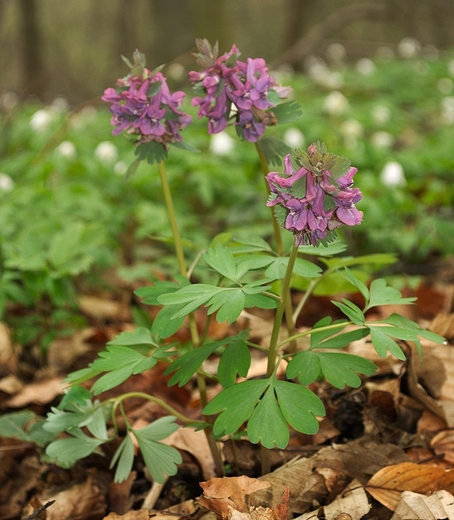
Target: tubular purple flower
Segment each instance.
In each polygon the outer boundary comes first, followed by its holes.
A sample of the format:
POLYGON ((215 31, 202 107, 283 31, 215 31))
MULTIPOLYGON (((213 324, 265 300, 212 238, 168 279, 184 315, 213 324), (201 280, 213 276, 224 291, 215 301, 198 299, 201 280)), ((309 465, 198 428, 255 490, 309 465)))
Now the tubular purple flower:
POLYGON ((186 94, 181 91, 171 93, 164 75, 160 72, 151 72, 140 63, 135 63, 131 74, 123 78, 117 80, 118 90, 111 87, 106 89, 101 99, 111 104, 110 109, 112 115, 111 124, 115 127, 111 134, 116 135, 124 131, 134 137, 137 145, 143 143, 154 141, 161 144, 167 149, 169 143, 181 141, 183 137, 178 133, 192 122, 192 117, 181 110, 182 102, 186 94))
POLYGON ((272 77, 268 75, 268 70, 265 60, 261 58, 249 58, 244 62, 238 60, 239 52, 236 46, 232 47, 231 51, 217 58, 217 44, 213 49, 207 40, 197 40, 198 51, 197 58, 197 63, 205 68, 202 72, 189 71, 189 80, 193 83, 198 94, 202 91, 204 95, 197 95, 192 101, 193 105, 199 107, 198 118, 209 117, 208 130, 210 134, 221 132, 225 128, 232 103, 237 108, 235 124, 242 129, 243 138, 251 142, 256 142, 265 131, 266 126, 277 124, 277 120, 272 112, 264 112, 275 106, 267 97, 272 89, 282 98, 288 96, 292 89, 280 87, 272 77), (224 108, 219 107, 222 102, 224 108))
POLYGON ((362 194, 358 188, 352 188, 354 176, 357 172, 357 168, 349 167, 349 162, 344 158, 328 154, 324 145, 317 142, 311 145, 306 153, 296 150, 284 158, 284 177, 277 172, 270 172, 266 177, 270 187, 271 195, 267 205, 279 208, 281 226, 294 233, 296 245, 310 244, 316 246, 321 242, 325 244, 334 238, 334 233, 336 229, 344 225, 353 226, 362 223, 363 213, 356 208, 355 204, 361 200, 362 194), (337 178, 338 172, 343 173, 347 167, 347 172, 337 178), (295 171, 295 165, 301 166, 295 171))

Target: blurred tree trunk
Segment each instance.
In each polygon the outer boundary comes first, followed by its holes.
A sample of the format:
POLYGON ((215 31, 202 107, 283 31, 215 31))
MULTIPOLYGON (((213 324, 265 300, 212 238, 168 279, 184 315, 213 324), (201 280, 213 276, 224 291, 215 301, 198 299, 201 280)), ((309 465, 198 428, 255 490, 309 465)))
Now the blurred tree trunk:
POLYGON ((213 45, 217 40, 219 43, 219 49, 221 54, 229 50, 233 43, 232 39, 231 26, 227 10, 227 5, 226 0, 193 0, 193 22, 196 38, 207 38, 213 45))
POLYGON ((313 24, 314 20, 314 14, 320 9, 316 6, 321 4, 318 0, 288 0, 287 11, 287 24, 286 39, 284 47, 284 51, 289 48, 302 36, 308 31, 313 24))
POLYGON ((32 93, 40 97, 43 93, 44 79, 42 52, 42 45, 38 20, 38 0, 18 0, 17 4, 19 11, 19 16, 20 32, 21 36, 20 40, 22 44, 21 53, 23 73, 23 95, 24 97, 32 93))
POLYGON ((155 36, 153 40, 153 61, 157 66, 161 63, 168 63, 176 58, 181 54, 191 49, 194 45, 194 34, 191 11, 192 11, 192 4, 191 0, 154 0, 149 4, 152 8, 153 26, 155 32, 155 36))

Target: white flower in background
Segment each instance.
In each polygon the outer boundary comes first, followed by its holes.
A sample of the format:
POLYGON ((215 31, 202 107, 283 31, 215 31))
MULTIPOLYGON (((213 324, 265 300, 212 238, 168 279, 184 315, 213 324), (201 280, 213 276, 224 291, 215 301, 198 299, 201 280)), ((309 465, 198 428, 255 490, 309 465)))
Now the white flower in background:
POLYGON ((454 59, 453 59, 448 62, 448 71, 450 75, 454 76, 454 59))
POLYGON ((376 54, 376 56, 380 59, 387 61, 389 61, 393 59, 395 55, 394 51, 391 47, 387 46, 381 46, 377 49, 376 54))
POLYGON ((384 125, 388 123, 391 119, 391 115, 392 115, 391 111, 388 106, 382 105, 377 105, 372 111, 372 118, 375 124, 380 125, 384 125))
POLYGON ((345 47, 341 44, 336 42, 329 45, 327 49, 327 54, 328 58, 334 61, 339 61, 343 60, 346 56, 346 51, 345 47))
POLYGON ((70 123, 71 127, 77 129, 81 129, 85 127, 87 123, 93 121, 97 113, 96 108, 90 105, 86 105, 80 110, 72 114, 70 119, 70 123))
POLYGON ((169 65, 166 70, 166 76, 171 79, 178 82, 181 82, 185 80, 187 76, 187 73, 186 68, 180 63, 176 62, 169 65))
POLYGON ((128 164, 124 161, 118 161, 114 166, 113 170, 115 174, 116 174, 120 176, 125 175, 128 169, 128 164))
POLYGON ((332 90, 340 88, 343 85, 344 81, 342 74, 339 72, 331 71, 323 60, 312 56, 306 62, 306 69, 308 74, 315 82, 324 87, 332 90))
POLYGON ((447 124, 453 124, 454 122, 454 96, 448 96, 442 99, 441 106, 442 114, 441 114, 443 122, 447 124))
POLYGON ((4 107, 7 111, 9 111, 13 110, 16 106, 19 100, 17 94, 14 92, 10 91, 5 93, 2 97, 2 103, 4 107))
POLYGON ((300 148, 304 147, 305 143, 305 135, 297 128, 293 127, 286 130, 283 135, 283 140, 286 144, 292 148, 300 148))
POLYGON ((421 45, 418 40, 412 37, 406 37, 401 40, 398 45, 398 52, 401 57, 408 59, 415 57, 421 50, 421 45))
POLYGON ((29 123, 31 128, 37 132, 45 132, 50 126, 53 120, 53 116, 50 110, 46 109, 39 109, 32 115, 29 123))
POLYGON ((235 140, 231 137, 225 132, 219 132, 221 133, 213 134, 211 137, 209 149, 212 153, 216 155, 223 156, 227 155, 233 151, 235 144, 235 140))
POLYGON ((356 120, 351 119, 346 121, 341 125, 340 130, 344 138, 345 146, 351 149, 358 148, 358 138, 363 135, 363 127, 361 123, 356 120))
POLYGON ((57 146, 56 150, 59 155, 68 159, 72 159, 76 157, 77 154, 75 145, 70 141, 63 141, 57 146))
POLYGON ((341 133, 345 136, 355 137, 359 137, 363 135, 363 128, 362 124, 358 121, 353 119, 349 119, 342 123, 340 129, 341 133))
POLYGON ((440 92, 446 95, 450 94, 453 91, 454 85, 453 81, 449 78, 441 78, 437 83, 437 87, 440 92))
POLYGON ((61 96, 60 97, 56 97, 53 101, 51 105, 51 109, 56 111, 57 112, 68 112, 69 108, 69 103, 67 99, 61 96))
POLYGON ((4 173, 0 173, 0 191, 7 192, 11 192, 14 188, 15 184, 11 177, 8 175, 4 173))
POLYGON ((347 99, 340 91, 334 91, 329 93, 325 99, 323 106, 324 111, 331 115, 341 115, 345 113, 349 108, 349 103, 347 99))
POLYGON ((371 59, 367 58, 360 58, 356 63, 356 69, 360 74, 368 76, 369 75, 373 74, 375 71, 375 65, 371 59))
POLYGON ((118 159, 118 149, 114 144, 109 141, 105 141, 100 143, 99 143, 95 149, 94 154, 95 157, 104 164, 113 163, 118 159))
POLYGON ((372 145, 378 148, 382 148, 387 149, 391 148, 395 141, 394 136, 388 132, 384 131, 379 131, 374 133, 371 137, 371 141, 372 145))
POLYGON ((380 174, 380 179, 383 184, 388 187, 405 186, 407 181, 404 174, 404 170, 401 164, 395 161, 391 161, 386 163, 383 169, 380 174))

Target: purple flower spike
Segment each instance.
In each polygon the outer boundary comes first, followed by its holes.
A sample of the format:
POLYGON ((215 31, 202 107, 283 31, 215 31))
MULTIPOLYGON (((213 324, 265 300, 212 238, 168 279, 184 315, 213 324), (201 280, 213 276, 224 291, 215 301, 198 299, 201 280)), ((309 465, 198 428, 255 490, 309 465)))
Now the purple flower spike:
POLYGON ((185 92, 178 91, 171 94, 165 76, 159 71, 150 71, 144 67, 145 61, 144 56, 135 50, 134 57, 134 65, 125 59, 131 69, 131 73, 127 76, 117 80, 118 89, 108 87, 101 99, 111 104, 110 109, 112 115, 111 124, 115 127, 111 134, 116 135, 124 131, 133 136, 137 145, 153 141, 163 145, 167 151, 168 144, 183 140, 179 132, 192 123, 192 117, 180 110, 185 92))
POLYGON ((227 53, 218 57, 217 43, 213 48, 206 39, 196 41, 199 52, 196 55, 198 64, 205 69, 200 72, 189 71, 189 81, 195 84, 195 89, 198 95, 192 99, 193 106, 199 106, 198 117, 208 117, 208 133, 214 134, 222 131, 226 126, 232 104, 236 109, 236 125, 241 129, 243 138, 251 142, 256 142, 265 131, 266 126, 277 124, 276 116, 268 109, 277 106, 268 99, 269 92, 274 91, 280 99, 286 97, 291 93, 291 88, 283 88, 269 75, 265 60, 261 58, 252 59, 248 58, 247 62, 238 61, 239 53, 236 45, 227 53))
POLYGON ((296 245, 310 245, 317 246, 320 242, 325 245, 334 239, 336 229, 344 225, 352 226, 359 225, 362 221, 363 213, 356 208, 355 204, 363 198, 359 188, 353 188, 353 177, 358 172, 356 168, 350 167, 350 163, 347 159, 327 153, 324 143, 317 142, 310 146, 307 153, 296 150, 291 154, 287 155, 284 160, 284 177, 277 172, 271 172, 266 176, 271 192, 271 197, 267 205, 276 207, 276 215, 282 226, 294 234, 296 245))

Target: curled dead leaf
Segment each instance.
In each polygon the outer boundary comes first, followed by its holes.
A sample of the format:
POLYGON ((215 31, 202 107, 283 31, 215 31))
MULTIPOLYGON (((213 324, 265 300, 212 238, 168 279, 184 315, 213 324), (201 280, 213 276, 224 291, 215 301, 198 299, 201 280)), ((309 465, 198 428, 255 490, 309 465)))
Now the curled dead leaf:
POLYGON ((246 496, 259 490, 267 488, 271 485, 267 482, 249 477, 243 475, 239 477, 231 477, 213 478, 205 482, 199 483, 203 490, 203 495, 198 499, 199 503, 209 510, 214 512, 221 518, 230 518, 232 509, 240 512, 247 513, 249 508, 246 502, 246 496))
POLYGON ((403 492, 408 491, 427 493, 444 489, 450 492, 454 490, 454 470, 446 470, 439 467, 427 465, 421 465, 405 462, 399 464, 388 466, 380 470, 370 479, 365 488, 374 498, 394 512, 403 492))
POLYGON ((448 462, 454 465, 454 429, 448 429, 439 432, 432 438, 431 442, 431 446, 434 451, 437 455, 443 455, 443 460, 448 462))
POLYGON ((391 519, 392 520, 437 520, 441 519, 448 520, 454 520, 454 498, 452 494, 444 490, 440 490, 429 496, 419 494, 408 491, 403 492, 401 498, 391 519))

